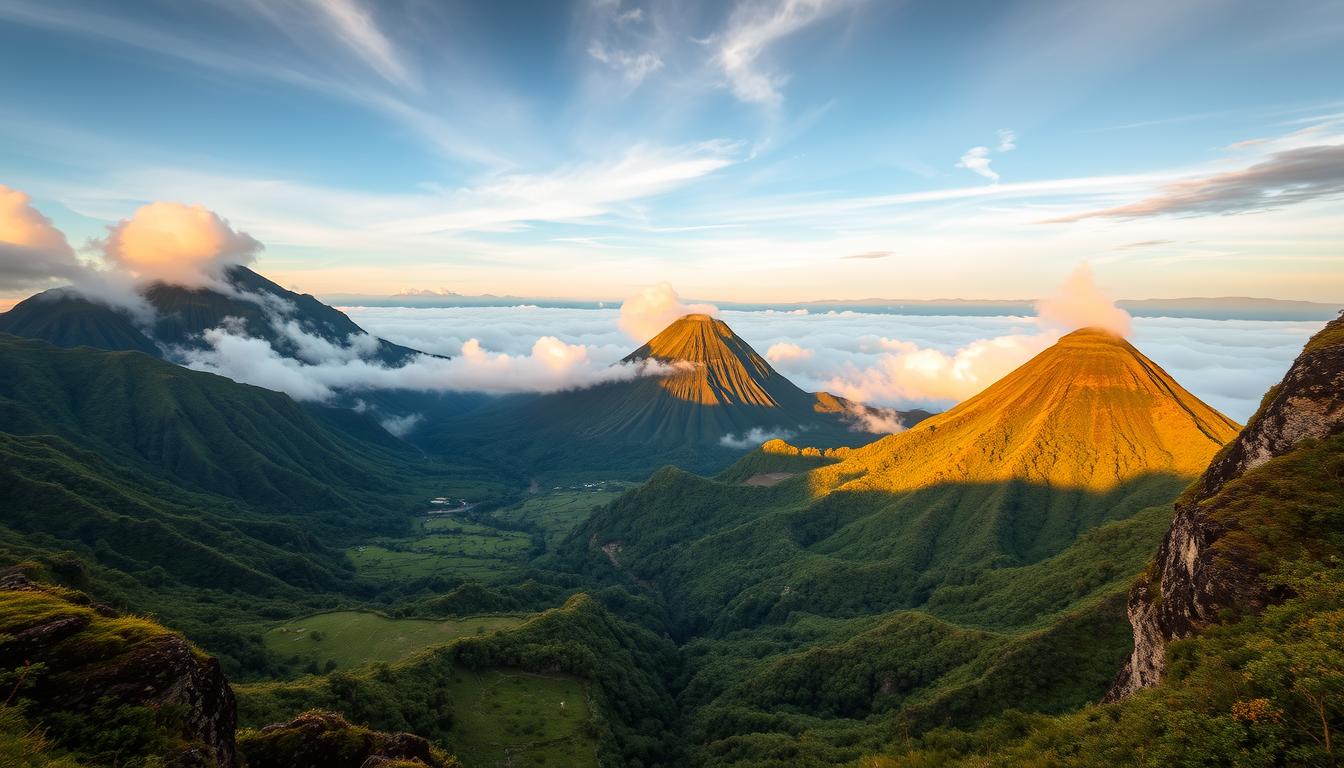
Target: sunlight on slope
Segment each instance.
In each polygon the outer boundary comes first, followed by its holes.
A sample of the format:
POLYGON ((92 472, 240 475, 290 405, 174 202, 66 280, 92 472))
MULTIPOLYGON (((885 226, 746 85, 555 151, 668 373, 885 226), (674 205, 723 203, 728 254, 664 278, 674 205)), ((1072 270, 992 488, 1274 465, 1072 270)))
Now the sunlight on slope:
POLYGON ((1186 391, 1159 367, 1123 339, 1095 328, 1075 331, 972 399, 901 434, 889 436, 856 451, 845 461, 810 473, 811 493, 820 496, 834 490, 908 491, 942 482, 1025 480, 1057 487, 1106 491, 1140 475, 1157 472, 1193 477, 1201 471, 1221 445, 1236 435, 1239 426, 1186 391))
POLYGON ((662 378, 660 385, 675 398, 705 405, 740 403, 777 408, 779 401, 768 391, 769 379, 777 376, 767 362, 731 331, 726 324, 704 314, 689 314, 673 323, 625 360, 654 359, 671 362, 691 360, 702 362, 681 372, 662 378))

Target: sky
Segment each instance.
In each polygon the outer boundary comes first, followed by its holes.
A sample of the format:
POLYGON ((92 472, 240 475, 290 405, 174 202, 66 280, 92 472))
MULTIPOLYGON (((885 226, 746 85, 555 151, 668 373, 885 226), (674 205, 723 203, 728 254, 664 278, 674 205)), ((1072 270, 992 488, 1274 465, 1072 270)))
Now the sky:
MULTIPOLYGON (((142 2, 0 1, 0 183, 27 196, 84 261, 115 250, 114 235, 146 205, 181 204, 214 215, 259 271, 289 287, 318 294, 389 294, 409 289, 576 298, 621 298, 666 280, 683 296, 706 301, 793 301, 868 298, 1036 298, 1086 261, 1111 295, 1128 298, 1234 295, 1344 302, 1344 4, 1331 0, 1131 0, 1127 2, 888 2, 852 0, 637 1, 452 3, 412 0, 218 0, 142 2)), ((6 285, 0 268, 0 303, 33 292, 33 274, 6 285)))

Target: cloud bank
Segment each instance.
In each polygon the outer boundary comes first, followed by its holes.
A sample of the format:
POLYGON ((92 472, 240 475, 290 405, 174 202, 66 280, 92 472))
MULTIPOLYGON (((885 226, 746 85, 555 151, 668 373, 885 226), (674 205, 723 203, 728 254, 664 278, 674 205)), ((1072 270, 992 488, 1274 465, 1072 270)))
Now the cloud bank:
POLYGON ((329 401, 339 393, 378 390, 407 390, 431 392, 466 391, 495 393, 552 392, 585 387, 647 375, 665 375, 673 369, 656 362, 611 365, 593 359, 587 346, 570 344, 550 335, 536 338, 527 354, 491 353, 476 338, 468 339, 451 359, 421 354, 402 366, 392 368, 371 357, 377 348, 377 338, 367 334, 351 336, 343 346, 304 333, 296 324, 284 326, 285 336, 296 343, 299 358, 280 354, 267 340, 248 335, 242 323, 228 323, 203 333, 204 348, 180 348, 177 353, 187 367, 288 394, 298 401, 329 401))
MULTIPOLYGON (((1043 329, 1033 316, 907 316, 847 311, 800 313, 724 310, 718 315, 756 349, 766 354, 775 344, 789 344, 811 353, 772 360, 772 365, 796 384, 809 391, 823 390, 846 373, 886 367, 886 356, 924 349, 948 359, 944 369, 964 374, 959 386, 869 388, 867 404, 906 409, 918 406, 940 411, 954 405, 972 387, 963 382, 968 375, 991 380, 993 359, 1004 373, 1013 366, 1004 338, 1020 337, 1015 355, 1022 362, 1054 341, 1061 329, 1043 329), (908 398, 913 393, 938 397, 908 398)), ((1185 318, 1134 318, 1129 340, 1200 398, 1237 420, 1244 421, 1254 410, 1265 390, 1280 378, 1319 322, 1197 320, 1185 318)), ((569 344, 586 346, 595 364, 617 362, 637 346, 618 326, 618 310, 506 307, 413 309, 373 307, 345 309, 352 318, 372 333, 395 342, 443 354, 456 354, 465 340, 477 337, 487 349, 526 357, 539 337, 551 335, 569 344)), ((857 375, 850 384, 872 383, 857 375)))
POLYGON ((1047 333, 1031 335, 1013 334, 974 341, 949 353, 935 348, 922 347, 916 343, 883 337, 876 342, 885 352, 867 366, 848 365, 826 381, 825 389, 844 397, 866 403, 907 405, 936 405, 959 402, 976 394, 1054 343, 1057 337, 1047 333))
POLYGON ((1080 263, 1053 296, 1037 302, 1036 333, 1018 332, 976 339, 951 351, 922 346, 914 342, 881 336, 874 343, 882 354, 865 366, 848 363, 825 381, 825 389, 863 403, 917 405, 955 404, 976 394, 1056 342, 1061 334, 1083 327, 1099 327, 1125 337, 1131 332, 1131 317, 1100 290, 1089 266, 1080 263))

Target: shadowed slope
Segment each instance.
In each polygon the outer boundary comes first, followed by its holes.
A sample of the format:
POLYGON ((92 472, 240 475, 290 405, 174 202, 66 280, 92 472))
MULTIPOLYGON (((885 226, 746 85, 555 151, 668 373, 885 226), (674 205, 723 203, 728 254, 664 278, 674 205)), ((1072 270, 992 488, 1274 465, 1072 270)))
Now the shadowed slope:
POLYGON ((112 351, 137 351, 158 357, 162 356, 161 350, 126 314, 90 301, 67 289, 54 289, 34 295, 15 305, 10 311, 0 314, 0 332, 22 337, 44 340, 56 346, 67 348, 86 346, 112 351))
POLYGON ((348 508, 363 499, 379 507, 398 494, 398 484, 417 473, 421 458, 374 425, 367 425, 364 439, 352 438, 353 426, 341 431, 327 428, 285 395, 172 365, 138 353, 56 348, 40 342, 0 334, 0 429, 16 435, 58 435, 77 445, 165 476, 190 488, 225 494, 260 506, 296 510, 348 508))

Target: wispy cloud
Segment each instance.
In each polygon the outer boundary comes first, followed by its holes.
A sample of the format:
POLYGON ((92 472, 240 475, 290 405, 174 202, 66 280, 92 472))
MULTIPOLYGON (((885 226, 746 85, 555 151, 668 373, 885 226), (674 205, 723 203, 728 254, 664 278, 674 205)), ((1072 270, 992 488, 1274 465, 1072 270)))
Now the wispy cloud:
POLYGON ((1163 215, 1194 216, 1252 212, 1287 206, 1312 200, 1344 195, 1344 144, 1300 148, 1274 153, 1263 161, 1243 169, 1169 184, 1158 194, 1126 205, 1051 218, 1047 223, 1068 223, 1093 218, 1131 219, 1163 215))
POLYGON ((1137 241, 1116 246, 1112 250, 1135 250, 1155 247, 1172 244, 1175 241, 1167 239, 1152 239, 1148 240, 1137 241))
POLYGON ((956 166, 973 172, 994 182, 998 182, 1000 178, 999 174, 990 167, 992 161, 989 157, 990 149, 984 146, 977 146, 969 149, 963 154, 956 166))
POLYGON ((1002 129, 998 131, 999 142, 997 149, 1000 152, 1007 152, 1016 149, 1016 142, 1017 138, 1014 130, 1002 129))
POLYGON ((853 260, 871 260, 887 258, 895 254, 893 251, 885 250, 873 250, 849 255, 841 257, 842 259, 853 260))
POLYGON ((357 0, 307 0, 307 5, 327 20, 336 37, 387 80, 402 86, 414 85, 414 78, 393 45, 378 26, 369 10, 361 6, 357 0))
POLYGON ((562 168, 549 173, 504 175, 446 196, 437 203, 444 212, 390 222, 386 225, 399 231, 417 233, 464 230, 508 230, 532 221, 575 221, 609 213, 619 204, 656 195, 711 174, 733 163, 741 147, 722 140, 677 147, 634 146, 614 161, 603 161, 562 168))
POLYGON ((652 52, 633 53, 620 50, 610 50, 600 41, 593 41, 587 50, 591 58, 607 65, 621 74, 626 81, 632 84, 638 84, 648 75, 662 68, 663 62, 657 54, 652 52))
POLYGON ((638 86, 650 75, 662 69, 665 63, 658 47, 663 43, 661 30, 641 7, 625 7, 622 0, 590 0, 581 14, 581 34, 588 39, 586 50, 589 57, 620 76, 626 85, 632 88, 638 86))
POLYGON ((847 0, 766 0, 761 2, 744 2, 735 8, 722 35, 715 39, 716 61, 723 72, 734 95, 742 101, 777 107, 784 99, 780 91, 789 76, 770 71, 760 61, 771 46, 790 35, 854 3, 847 0))
MULTIPOLYGON (((129 13, 105 13, 62 4, 13 0, 0 4, 0 19, 84 37, 109 41, 226 74, 286 84, 371 110, 399 123, 442 155, 488 166, 502 167, 509 164, 498 152, 452 119, 443 117, 437 108, 422 106, 387 88, 387 82, 410 87, 419 82, 371 18, 354 0, 338 0, 332 4, 306 0, 298 8, 318 9, 296 17, 293 7, 260 2, 219 4, 227 11, 261 20, 284 33, 295 44, 259 48, 256 41, 213 36, 199 28, 181 29, 141 19, 129 13), (364 69, 336 65, 328 54, 333 40, 339 44, 338 50, 351 50, 364 69), (312 39, 312 29, 329 30, 321 39, 312 39), (358 75, 370 69, 379 76, 375 81, 358 75), (312 13, 317 13, 324 23, 312 24, 312 13)), ((441 92, 438 102, 454 102, 441 92)))

